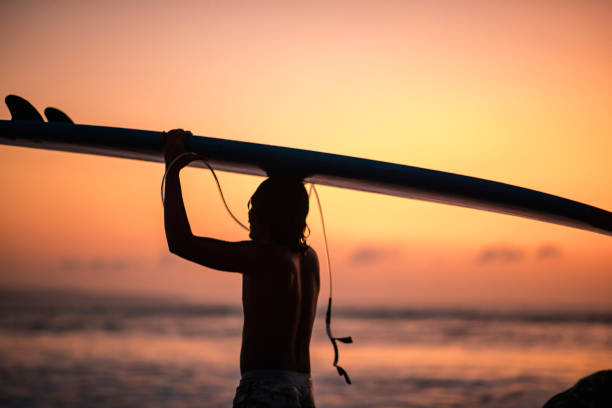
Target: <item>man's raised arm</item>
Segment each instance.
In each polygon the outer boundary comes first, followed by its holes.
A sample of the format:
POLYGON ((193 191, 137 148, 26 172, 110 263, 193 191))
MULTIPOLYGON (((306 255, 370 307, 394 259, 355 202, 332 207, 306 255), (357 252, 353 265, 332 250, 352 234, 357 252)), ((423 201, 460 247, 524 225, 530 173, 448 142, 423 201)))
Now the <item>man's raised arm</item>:
POLYGON ((166 167, 166 178, 164 208, 164 221, 166 237, 170 252, 175 253, 181 247, 185 245, 185 242, 193 236, 187 216, 182 195, 179 174, 181 169, 194 160, 194 157, 186 156, 180 158, 174 162, 180 155, 187 152, 184 146, 185 140, 189 133, 179 129, 177 129, 163 134, 164 152, 166 167))
POLYGON ((190 227, 183 200, 179 174, 181 169, 198 158, 189 154, 179 158, 178 157, 187 152, 184 146, 185 138, 191 134, 180 129, 176 129, 166 133, 167 139, 164 144, 164 151, 166 166, 166 176, 164 210, 164 221, 166 237, 170 252, 198 264, 218 270, 245 273, 261 261, 261 252, 252 241, 231 242, 210 238, 194 236, 190 227), (172 164, 177 157, 179 159, 172 164))

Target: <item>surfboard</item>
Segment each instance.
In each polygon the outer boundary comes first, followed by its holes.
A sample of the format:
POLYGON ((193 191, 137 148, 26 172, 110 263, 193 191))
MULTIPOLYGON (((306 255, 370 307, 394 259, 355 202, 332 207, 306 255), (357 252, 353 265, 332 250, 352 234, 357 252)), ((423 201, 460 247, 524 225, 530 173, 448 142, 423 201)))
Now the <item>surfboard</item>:
MULTIPOLYGON (((364 191, 471 208, 518 216, 572 227, 612 236, 612 213, 603 209, 546 193, 491 180, 387 162, 307 150, 200 136, 191 136, 186 139, 186 147, 193 152, 203 155, 215 170, 262 176, 278 173, 289 173, 303 178, 305 182, 364 191)), ((161 132, 145 130, 74 124, 60 111, 51 116, 60 119, 55 122, 45 122, 41 119, 27 120, 16 119, 0 121, 0 144, 124 158, 157 162, 163 162, 161 132)), ((197 167, 206 167, 198 161, 191 163, 197 167)))

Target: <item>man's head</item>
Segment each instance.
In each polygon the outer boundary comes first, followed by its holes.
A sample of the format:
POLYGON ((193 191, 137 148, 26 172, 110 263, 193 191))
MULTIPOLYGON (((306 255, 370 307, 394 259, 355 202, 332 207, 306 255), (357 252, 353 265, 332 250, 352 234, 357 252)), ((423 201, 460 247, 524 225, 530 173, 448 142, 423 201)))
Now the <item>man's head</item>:
POLYGON ((254 240, 260 240, 264 239, 296 249, 302 248, 305 244, 304 232, 306 228, 306 218, 309 208, 309 198, 302 181, 297 178, 278 176, 272 176, 264 181, 257 189, 249 201, 250 211, 249 209, 250 237, 254 240))

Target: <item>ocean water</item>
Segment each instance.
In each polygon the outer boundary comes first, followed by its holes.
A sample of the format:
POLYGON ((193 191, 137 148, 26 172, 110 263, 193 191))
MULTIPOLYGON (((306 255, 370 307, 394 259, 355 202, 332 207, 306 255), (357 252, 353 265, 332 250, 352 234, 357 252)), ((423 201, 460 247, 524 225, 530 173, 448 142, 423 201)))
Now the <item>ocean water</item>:
MULTIPOLYGON (((239 379, 239 357, 242 314, 236 305, 191 304, 150 298, 128 298, 71 293, 3 291, 0 295, 0 407, 229 407, 239 379)), ((580 378, 595 371, 612 368, 612 313, 508 312, 484 312, 464 310, 339 308, 334 311, 333 330, 337 336, 351 335, 356 343, 340 346, 340 363, 349 373, 354 384, 348 386, 332 367, 333 350, 325 335, 323 314, 316 322, 311 348, 316 404, 320 407, 540 407, 553 395, 571 386, 580 378)))

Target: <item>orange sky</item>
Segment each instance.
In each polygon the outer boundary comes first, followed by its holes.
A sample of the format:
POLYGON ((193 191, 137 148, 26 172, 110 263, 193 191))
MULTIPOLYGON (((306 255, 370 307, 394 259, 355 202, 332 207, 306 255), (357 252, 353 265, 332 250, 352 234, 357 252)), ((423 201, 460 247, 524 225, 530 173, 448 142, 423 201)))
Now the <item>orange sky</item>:
MULTIPOLYGON (((1 93, 22 95, 42 111, 47 105, 61 108, 78 123, 162 130, 181 127, 202 135, 333 152, 477 176, 536 189, 612 210, 612 75, 612 7, 606 2, 387 1, 382 4, 355 2, 179 2, 171 7, 165 2, 89 2, 3 1, 0 6, 1 93)), ((356 304, 390 303, 416 305, 563 307, 612 307, 612 240, 606 236, 520 218, 372 194, 322 187, 321 192, 335 271, 337 302, 356 304)), ((239 277, 205 270, 168 256, 164 240, 159 188, 163 167, 158 164, 0 146, 1 228, 5 236, 0 254, 0 286, 34 285, 173 294, 211 301, 239 302, 239 277)), ((185 196, 195 233, 234 240, 247 238, 224 212, 209 173, 191 169, 184 172, 185 196)), ((221 180, 232 208, 245 220, 247 200, 261 179, 222 173, 221 180)), ((319 219, 315 211, 310 215, 311 242, 324 262, 319 219)), ((11 118, 3 105, 0 119, 11 118)))

